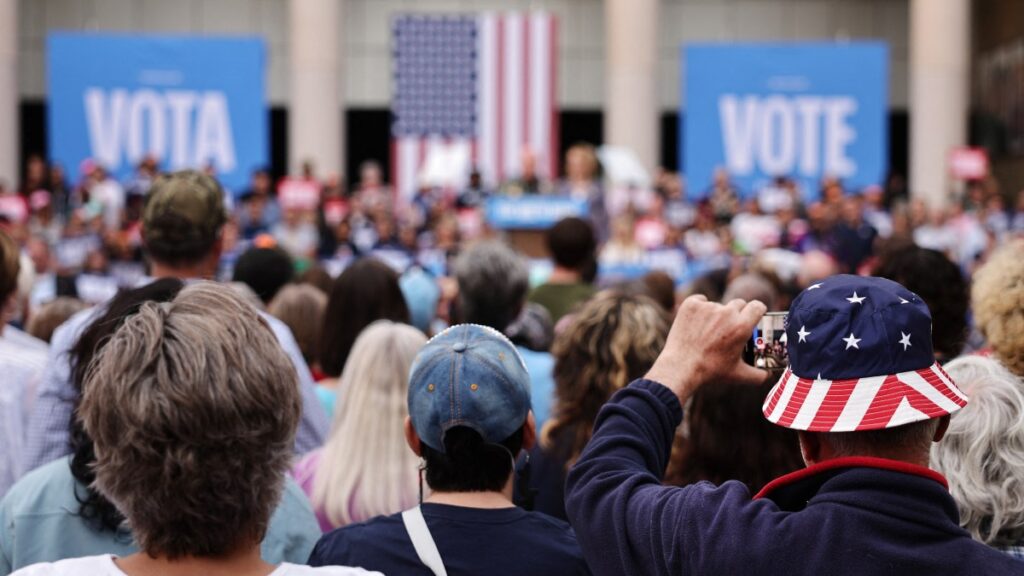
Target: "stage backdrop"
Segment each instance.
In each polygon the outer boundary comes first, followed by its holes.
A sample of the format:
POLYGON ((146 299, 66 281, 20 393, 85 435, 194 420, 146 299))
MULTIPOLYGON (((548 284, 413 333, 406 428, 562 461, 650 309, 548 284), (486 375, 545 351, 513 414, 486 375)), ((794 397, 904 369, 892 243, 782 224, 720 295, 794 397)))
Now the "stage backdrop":
POLYGON ((879 42, 819 43, 693 44, 682 47, 685 70, 685 121, 682 114, 680 165, 686 174, 690 198, 705 196, 716 167, 726 168, 743 194, 750 195, 776 176, 789 176, 799 181, 807 197, 816 199, 821 178, 827 175, 840 177, 850 190, 882 183, 887 167, 888 48, 879 42))
POLYGON ((265 52, 262 40, 255 38, 219 38, 171 36, 104 35, 59 33, 48 37, 49 147, 52 158, 65 166, 70 176, 78 177, 78 163, 91 157, 121 179, 130 174, 134 166, 148 153, 156 156, 166 171, 212 164, 225 187, 237 191, 244 187, 252 170, 268 162, 268 113, 265 100, 265 52))

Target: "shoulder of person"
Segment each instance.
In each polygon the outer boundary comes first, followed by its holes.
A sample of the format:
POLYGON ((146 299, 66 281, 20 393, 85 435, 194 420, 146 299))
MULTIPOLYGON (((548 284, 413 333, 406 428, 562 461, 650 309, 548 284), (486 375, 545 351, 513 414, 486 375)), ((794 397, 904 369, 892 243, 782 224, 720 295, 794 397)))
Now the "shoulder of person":
POLYGON ((311 555, 311 563, 320 565, 325 564, 346 564, 354 550, 366 555, 382 545, 386 546, 386 541, 391 537, 399 535, 406 539, 406 532, 399 514, 387 516, 381 516, 359 523, 338 528, 323 535, 316 545, 311 555))
POLYGON ((120 576, 124 574, 119 571, 111 560, 111 555, 100 555, 60 560, 52 563, 41 563, 28 566, 14 572, 11 576, 79 576, 87 574, 91 576, 120 576))
POLYGON ((65 510, 70 502, 74 502, 77 484, 70 470, 70 457, 63 457, 43 465, 27 473, 14 484, 0 502, 0 516, 5 516, 7 522, 24 513, 40 514, 45 513, 47 508, 58 510, 65 510))

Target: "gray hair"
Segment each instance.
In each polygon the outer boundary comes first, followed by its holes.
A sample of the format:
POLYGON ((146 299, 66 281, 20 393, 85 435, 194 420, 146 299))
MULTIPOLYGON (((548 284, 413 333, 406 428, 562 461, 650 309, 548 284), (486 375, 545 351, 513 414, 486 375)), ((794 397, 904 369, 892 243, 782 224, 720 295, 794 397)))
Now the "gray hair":
POLYGON ((302 410, 295 370, 264 320, 242 297, 226 286, 203 282, 186 286, 171 302, 148 302, 122 324, 88 368, 78 415, 96 447, 95 488, 123 512, 141 549, 150 555, 219 557, 241 546, 258 543, 265 533, 271 513, 278 502, 291 461, 293 440, 302 410))
POLYGON ((961 525, 978 541, 995 546, 1017 544, 1024 536, 1024 383, 995 359, 975 356, 957 358, 944 367, 950 376, 970 398, 968 405, 952 415, 950 425, 943 441, 933 446, 931 452, 931 466, 947 477, 951 493, 959 509, 961 525))
POLYGON ((524 304, 529 286, 529 272, 525 261, 512 249, 500 241, 483 241, 472 246, 457 257, 454 267, 459 289, 459 302, 462 322, 480 324, 503 332, 516 319, 524 304))

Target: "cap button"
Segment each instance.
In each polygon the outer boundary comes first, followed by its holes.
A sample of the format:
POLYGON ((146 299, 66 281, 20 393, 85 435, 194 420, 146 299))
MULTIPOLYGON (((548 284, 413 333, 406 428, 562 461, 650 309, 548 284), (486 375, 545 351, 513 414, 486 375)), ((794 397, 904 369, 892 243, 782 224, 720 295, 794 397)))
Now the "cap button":
POLYGON ((453 344, 452 349, 453 351, 458 352, 460 353, 465 351, 467 347, 465 343, 461 342, 456 342, 458 343, 453 344))

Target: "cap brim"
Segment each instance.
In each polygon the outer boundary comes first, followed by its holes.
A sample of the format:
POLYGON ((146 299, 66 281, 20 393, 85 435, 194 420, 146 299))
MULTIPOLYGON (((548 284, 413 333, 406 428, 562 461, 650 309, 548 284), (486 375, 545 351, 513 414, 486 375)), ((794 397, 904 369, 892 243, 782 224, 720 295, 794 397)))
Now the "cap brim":
POLYGON ((966 405, 967 397, 937 363, 926 368, 894 374, 854 379, 829 380, 799 377, 788 367, 766 398, 762 408, 763 414, 770 422, 786 428, 816 432, 845 432, 884 429, 951 414, 966 405))

